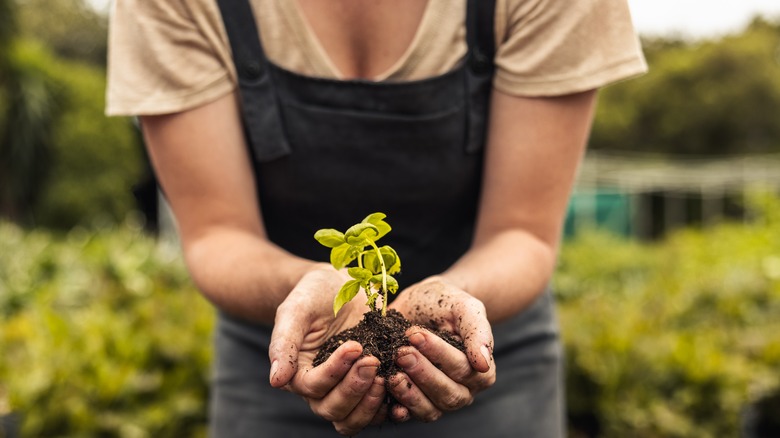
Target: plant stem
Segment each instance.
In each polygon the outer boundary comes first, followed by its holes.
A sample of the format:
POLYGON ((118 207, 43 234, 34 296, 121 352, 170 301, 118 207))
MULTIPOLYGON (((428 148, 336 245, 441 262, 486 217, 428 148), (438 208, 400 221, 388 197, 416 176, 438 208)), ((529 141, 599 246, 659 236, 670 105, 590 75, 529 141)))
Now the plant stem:
POLYGON ((376 253, 379 259, 381 265, 382 273, 382 289, 383 295, 382 316, 385 317, 386 315, 388 300, 387 275, 385 263, 381 253, 379 249, 374 242, 370 242, 376 253))

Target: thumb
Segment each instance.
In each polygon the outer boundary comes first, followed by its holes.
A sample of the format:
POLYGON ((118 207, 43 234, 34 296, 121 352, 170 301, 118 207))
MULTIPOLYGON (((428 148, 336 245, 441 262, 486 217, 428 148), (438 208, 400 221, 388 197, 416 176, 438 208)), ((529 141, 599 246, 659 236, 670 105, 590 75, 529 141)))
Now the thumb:
POLYGON ((282 387, 289 383, 298 369, 298 356, 305 334, 306 321, 301 317, 299 312, 287 310, 287 306, 282 305, 278 307, 269 347, 269 357, 271 364, 269 379, 272 386, 276 388, 282 387))
POLYGON ((463 311, 458 319, 459 323, 458 330, 462 337, 466 348, 469 361, 474 369, 483 373, 489 371, 493 362, 493 339, 492 330, 486 314, 486 310, 482 302, 474 298, 464 302, 463 311))

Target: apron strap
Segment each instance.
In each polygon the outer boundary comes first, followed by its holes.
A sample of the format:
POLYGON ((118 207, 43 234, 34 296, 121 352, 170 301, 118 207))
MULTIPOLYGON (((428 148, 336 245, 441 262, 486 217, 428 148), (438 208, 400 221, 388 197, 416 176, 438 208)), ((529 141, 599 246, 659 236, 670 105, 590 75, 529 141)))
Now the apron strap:
POLYGON ((238 74, 244 128, 247 136, 256 159, 262 162, 272 160, 289 154, 291 150, 284 131, 278 105, 268 105, 268 102, 277 102, 269 70, 269 63, 262 47, 257 26, 249 0, 217 0, 231 48, 234 65, 238 74), (263 123, 270 120, 274 123, 263 123))
POLYGON ((467 36, 466 36, 469 54, 469 66, 475 73, 482 74, 492 74, 494 67, 495 45, 495 0, 468 0, 467 9, 467 36))
POLYGON ((492 83, 495 66, 494 62, 495 50, 495 0, 468 0, 466 19, 466 37, 468 50, 465 79, 466 84, 468 112, 466 144, 466 153, 473 154, 478 153, 484 146, 487 130, 492 83))

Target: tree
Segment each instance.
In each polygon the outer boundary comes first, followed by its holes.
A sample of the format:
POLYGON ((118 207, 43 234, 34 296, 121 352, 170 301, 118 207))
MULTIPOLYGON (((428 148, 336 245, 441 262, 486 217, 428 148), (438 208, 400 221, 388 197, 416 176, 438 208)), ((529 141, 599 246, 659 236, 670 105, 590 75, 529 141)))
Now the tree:
MULTIPOLYGON (((121 220, 136 207, 130 188, 139 180, 141 165, 138 139, 129 119, 108 119, 103 115, 105 82, 105 69, 81 61, 65 60, 57 56, 43 43, 19 36, 23 26, 15 26, 13 0, 0 0, 0 159, 0 217, 24 224, 64 229, 80 224, 121 220)), ((23 9, 39 3, 33 0, 18 3, 23 9)), ((63 5, 68 2, 54 1, 50 5, 63 5)))
POLYGON ((108 20, 105 14, 97 11, 84 0, 24 0, 19 3, 18 12, 18 19, 21 36, 26 39, 33 39, 40 42, 62 58, 84 61, 97 66, 104 66, 106 61, 108 20))
POLYGON ((47 151, 51 140, 48 129, 55 110, 51 88, 44 77, 28 66, 19 56, 17 49, 15 7, 13 0, 0 0, 0 66, 0 148, 0 215, 16 220, 23 220, 34 202, 43 179, 48 161, 47 151))
POLYGON ((676 40, 653 40, 644 43, 651 72, 641 78, 607 88, 602 94, 591 141, 593 149, 622 150, 684 154, 730 154, 760 152, 780 152, 780 124, 777 119, 777 111, 780 106, 780 24, 757 18, 744 32, 712 41, 687 42, 676 40))

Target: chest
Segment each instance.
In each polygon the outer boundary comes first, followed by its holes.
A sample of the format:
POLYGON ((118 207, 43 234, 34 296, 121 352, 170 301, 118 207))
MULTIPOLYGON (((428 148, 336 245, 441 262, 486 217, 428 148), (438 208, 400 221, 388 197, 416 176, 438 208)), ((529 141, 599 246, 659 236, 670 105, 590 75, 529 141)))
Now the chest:
POLYGON ((332 63, 345 78, 366 78, 375 76, 386 70, 403 57, 413 42, 428 7, 429 0, 290 0, 295 2, 311 33, 319 43, 332 63))

